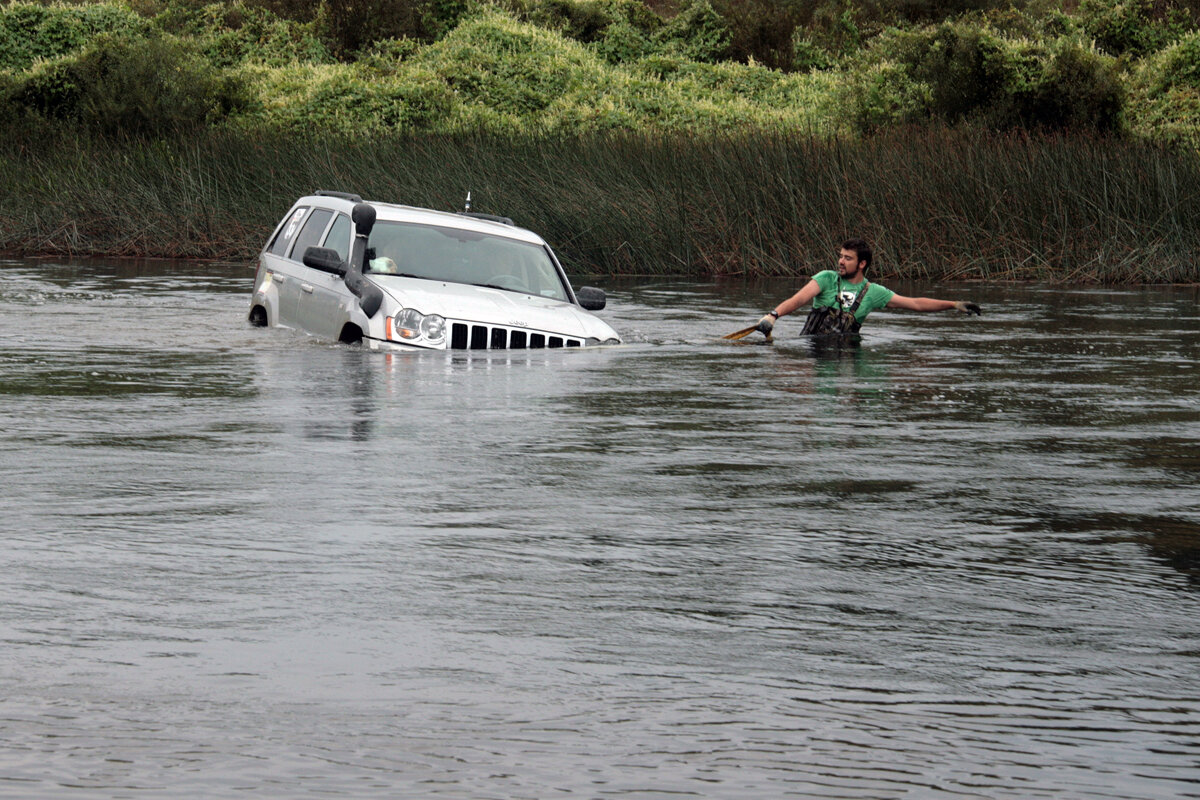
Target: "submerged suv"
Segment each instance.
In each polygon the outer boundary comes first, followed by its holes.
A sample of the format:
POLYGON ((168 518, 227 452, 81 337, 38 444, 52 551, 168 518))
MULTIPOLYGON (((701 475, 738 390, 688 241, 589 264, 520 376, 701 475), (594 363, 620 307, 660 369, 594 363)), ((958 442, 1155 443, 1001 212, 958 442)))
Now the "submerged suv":
POLYGON ((329 340, 366 345, 374 349, 515 349, 576 347, 620 343, 619 335, 591 312, 606 306, 604 291, 586 287, 574 292, 556 256, 542 238, 505 218, 465 213, 450 213, 362 200, 358 195, 323 191, 299 199, 282 219, 260 255, 249 318, 254 325, 292 327, 329 340))

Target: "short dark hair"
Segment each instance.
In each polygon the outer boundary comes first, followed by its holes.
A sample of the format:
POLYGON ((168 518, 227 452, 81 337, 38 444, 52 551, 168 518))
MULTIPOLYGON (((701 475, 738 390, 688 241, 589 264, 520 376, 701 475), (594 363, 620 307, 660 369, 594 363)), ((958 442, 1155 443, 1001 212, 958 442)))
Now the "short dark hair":
POLYGON ((873 256, 871 248, 865 240, 860 238, 850 238, 841 245, 842 249, 855 251, 858 261, 865 262, 864 270, 870 268, 873 256))

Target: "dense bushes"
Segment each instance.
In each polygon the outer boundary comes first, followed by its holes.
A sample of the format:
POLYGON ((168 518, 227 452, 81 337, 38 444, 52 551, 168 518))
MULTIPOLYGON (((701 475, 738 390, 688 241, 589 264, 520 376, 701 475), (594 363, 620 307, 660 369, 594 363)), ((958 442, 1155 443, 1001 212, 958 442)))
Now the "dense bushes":
POLYGON ((1083 31, 1095 41, 1098 47, 1113 55, 1142 56, 1160 49, 1174 41, 1195 26, 1189 9, 1167 6, 1156 7, 1151 0, 1125 0, 1118 2, 1111 0, 1082 0, 1079 10, 1080 23, 1083 31))
POLYGON ((1024 60, 1004 41, 985 30, 964 23, 945 23, 934 28, 900 33, 879 43, 875 50, 901 65, 908 80, 928 87, 928 112, 953 123, 967 117, 995 114, 1024 83, 1024 60))
POLYGON ((612 65, 595 49, 495 11, 468 19, 440 41, 424 48, 404 41, 378 47, 354 65, 293 65, 285 69, 256 68, 253 83, 260 99, 256 111, 241 118, 239 125, 294 130, 322 129, 348 133, 418 131, 449 133, 484 131, 508 134, 570 134, 606 130, 708 131, 768 127, 816 128, 823 113, 829 76, 790 75, 729 62, 708 64, 677 55, 650 55, 626 65, 612 65))
POLYGON ((1177 43, 1146 59, 1140 66, 1134 79, 1134 85, 1143 98, 1142 102, 1133 106, 1132 113, 1137 114, 1136 127, 1152 140, 1200 148, 1200 37, 1200 33, 1192 33, 1177 43))
POLYGON ((795 56, 793 43, 794 33, 805 13, 800 3, 777 0, 717 0, 717 6, 731 33, 726 55, 740 61, 753 61, 773 69, 790 69, 794 66, 795 56))
POLYGON ((654 13, 639 0, 541 0, 518 9, 516 17, 588 46, 613 64, 629 63, 652 55, 674 56, 706 63, 714 63, 731 57, 731 31, 726 19, 706 0, 686 0, 676 13, 665 19, 654 13))
POLYGON ((1074 39, 1064 38, 1053 43, 1040 63, 1041 70, 1018 111, 1018 119, 1028 127, 1034 126, 1055 129, 1079 129, 1104 133, 1118 132, 1124 123, 1125 92, 1114 60, 1098 52, 1089 45, 1074 39))
POLYGON ((148 22, 127 8, 118 5, 102 4, 75 6, 47 6, 26 2, 16 2, 4 7, 0 13, 0 69, 21 71, 30 68, 37 60, 54 58, 79 51, 100 34, 118 32, 134 35, 143 35, 151 28, 148 22))
POLYGON ((238 78, 222 73, 205 60, 194 45, 166 35, 130 39, 103 33, 78 54, 39 63, 20 80, 10 82, 5 99, 11 114, 32 115, 59 122, 80 122, 85 128, 112 135, 150 136, 200 129, 248 106, 250 96, 238 78))
POLYGON ((868 68, 848 83, 847 101, 854 109, 859 128, 868 131, 896 123, 909 123, 929 118, 952 124, 968 121, 996 129, 1026 128, 1075 129, 1114 133, 1122 127, 1125 96, 1115 60, 1075 37, 1066 36, 1046 42, 1006 39, 989 29, 966 23, 946 23, 913 31, 898 31, 881 37, 872 45, 868 68))
POLYGON ((301 22, 279 17, 262 7, 248 6, 239 1, 227 4, 214 3, 196 8, 181 6, 169 6, 155 16, 156 23, 167 31, 193 40, 200 44, 206 56, 217 66, 233 67, 246 62, 283 66, 294 61, 325 63, 333 61, 332 50, 321 37, 319 28, 315 21, 301 22))
POLYGON ((424 41, 432 41, 452 29, 471 8, 466 0, 324 0, 319 5, 315 22, 338 55, 347 58, 377 41, 390 38, 412 38, 424 41))
POLYGON ((1170 0, 1086 0, 1071 14, 1049 0, 902 0, 565 0, 239 0, 130 0, 129 6, 100 1, 78 5, 11 3, 0 8, 0 96, 10 123, 29 128, 70 123, 101 131, 157 133, 217 124, 248 130, 308 129, 375 134, 390 131, 537 133, 578 133, 590 130, 739 131, 757 127, 799 129, 821 134, 870 133, 894 125, 962 123, 996 129, 1070 129, 1191 141, 1190 128, 1200 127, 1195 81, 1193 11, 1170 0))

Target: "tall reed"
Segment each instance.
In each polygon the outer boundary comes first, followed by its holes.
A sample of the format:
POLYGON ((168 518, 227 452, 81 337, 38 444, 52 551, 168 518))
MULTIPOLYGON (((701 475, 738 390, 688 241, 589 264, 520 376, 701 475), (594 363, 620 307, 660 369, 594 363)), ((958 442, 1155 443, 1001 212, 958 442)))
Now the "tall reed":
POLYGON ((1194 155, 1119 140, 1081 136, 994 135, 971 130, 914 128, 860 140, 821 138, 801 131, 703 137, 625 134, 579 138, 419 137, 336 138, 293 136, 262 141, 255 135, 224 132, 176 141, 118 142, 72 138, 33 142, 11 137, 0 145, 0 250, 8 252, 171 256, 250 260, 294 198, 317 188, 355 191, 369 198, 458 211, 470 191, 476 210, 503 214, 545 235, 576 274, 802 276, 829 265, 840 239, 858 234, 875 243, 879 278, 1184 282, 1199 281, 1200 163, 1194 155))

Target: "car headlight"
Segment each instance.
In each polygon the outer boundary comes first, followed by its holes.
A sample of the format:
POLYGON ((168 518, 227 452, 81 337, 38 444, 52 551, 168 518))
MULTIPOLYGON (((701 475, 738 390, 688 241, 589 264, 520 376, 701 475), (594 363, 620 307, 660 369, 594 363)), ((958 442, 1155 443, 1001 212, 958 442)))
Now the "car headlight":
POLYGON ((420 334, 420 325, 423 318, 423 315, 413 309, 402 309, 394 318, 393 323, 395 334, 397 338, 409 340, 416 339, 420 334))
POLYGON ((413 341, 419 339, 424 339, 432 343, 436 343, 444 340, 446 327, 445 319, 439 315, 424 315, 414 309, 404 308, 391 320, 395 339, 413 341))
POLYGON ((421 321, 419 328, 422 336, 431 341, 440 341, 444 338, 446 329, 446 322, 444 318, 438 315, 425 315, 421 321))

